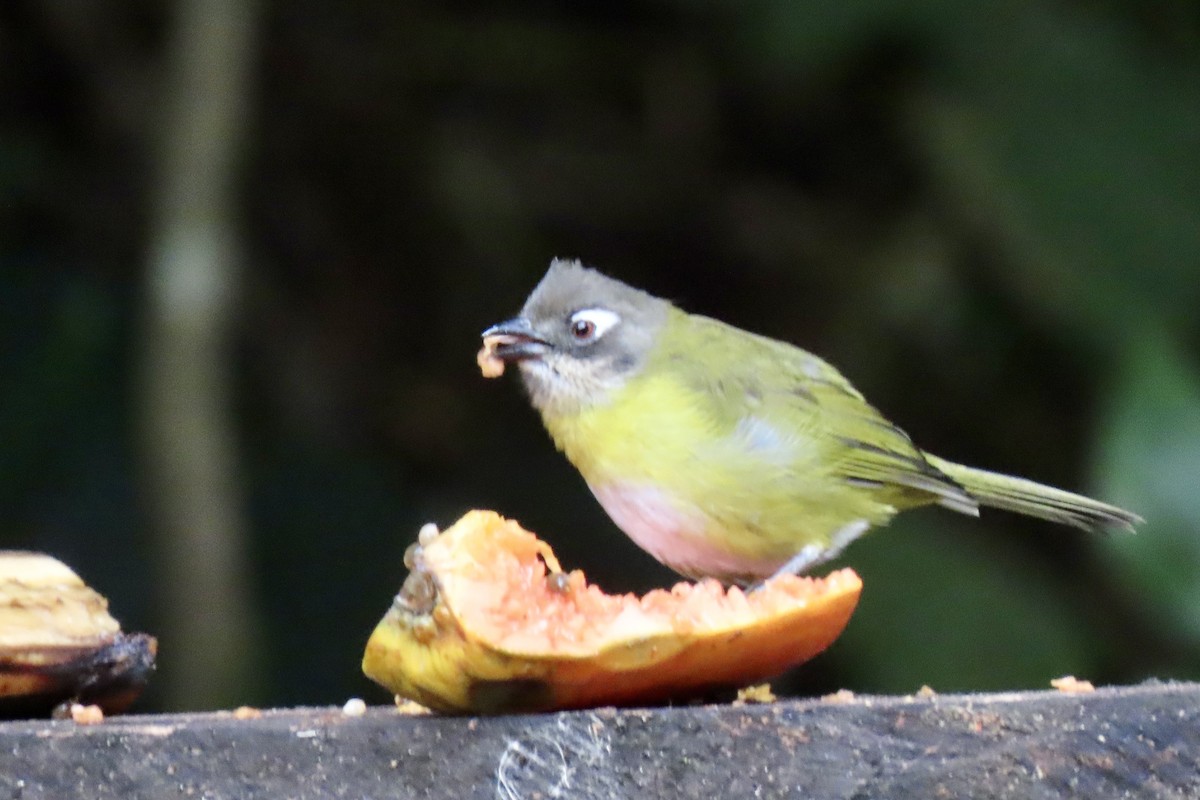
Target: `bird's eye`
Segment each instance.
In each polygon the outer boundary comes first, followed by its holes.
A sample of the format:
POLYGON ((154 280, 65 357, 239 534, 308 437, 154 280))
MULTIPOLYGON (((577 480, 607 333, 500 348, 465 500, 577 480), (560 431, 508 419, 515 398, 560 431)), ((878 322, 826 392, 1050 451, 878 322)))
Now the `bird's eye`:
POLYGON ((568 318, 568 327, 572 337, 576 342, 587 343, 597 340, 616 324, 620 321, 619 315, 606 309, 595 308, 577 311, 568 318))

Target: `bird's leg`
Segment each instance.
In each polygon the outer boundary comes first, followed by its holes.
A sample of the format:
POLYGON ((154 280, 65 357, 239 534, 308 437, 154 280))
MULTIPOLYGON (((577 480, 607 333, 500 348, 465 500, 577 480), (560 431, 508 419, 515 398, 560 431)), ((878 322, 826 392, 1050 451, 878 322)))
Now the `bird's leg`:
POLYGON ((753 585, 749 591, 753 592, 762 587, 767 581, 782 575, 799 575, 820 564, 836 558, 848 545, 867 531, 871 525, 868 521, 859 519, 847 524, 834 533, 828 546, 823 547, 817 544, 809 544, 804 546, 790 559, 768 578, 753 585))

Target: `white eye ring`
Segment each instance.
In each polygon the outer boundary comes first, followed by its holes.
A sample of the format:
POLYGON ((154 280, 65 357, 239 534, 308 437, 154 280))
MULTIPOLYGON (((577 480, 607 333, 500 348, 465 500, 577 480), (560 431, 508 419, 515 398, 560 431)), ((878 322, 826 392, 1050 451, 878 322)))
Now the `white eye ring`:
POLYGON ((573 338, 577 341, 583 343, 595 341, 601 337, 621 320, 619 315, 609 310, 600 308, 581 310, 572 314, 569 320, 569 328, 573 338))

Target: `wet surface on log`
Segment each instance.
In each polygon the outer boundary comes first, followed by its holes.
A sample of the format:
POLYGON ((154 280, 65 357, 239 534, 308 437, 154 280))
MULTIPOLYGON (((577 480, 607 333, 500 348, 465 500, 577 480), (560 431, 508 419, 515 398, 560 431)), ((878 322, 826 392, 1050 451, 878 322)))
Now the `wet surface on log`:
POLYGON ((862 697, 839 700, 783 701, 768 705, 596 711, 484 718, 401 715, 391 708, 373 708, 361 717, 344 716, 339 708, 267 711, 258 719, 236 719, 229 713, 125 717, 90 726, 44 721, 0 723, 0 799, 174 797, 219 798, 581 798, 708 797, 937 798, 1200 797, 1200 684, 1156 684, 1075 694, 1055 692, 919 697, 862 697))

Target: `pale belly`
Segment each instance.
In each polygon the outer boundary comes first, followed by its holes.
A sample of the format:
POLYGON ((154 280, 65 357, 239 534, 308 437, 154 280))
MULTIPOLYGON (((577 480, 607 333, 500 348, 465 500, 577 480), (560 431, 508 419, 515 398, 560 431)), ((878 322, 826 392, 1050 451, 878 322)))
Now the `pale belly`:
POLYGON ((602 486, 590 486, 592 492, 615 524, 639 546, 663 564, 688 577, 697 578, 709 576, 728 581, 740 581, 770 576, 787 561, 787 557, 761 557, 735 551, 715 540, 708 532, 708 521, 700 510, 687 508, 675 502, 661 490, 643 485, 613 483, 602 486))

